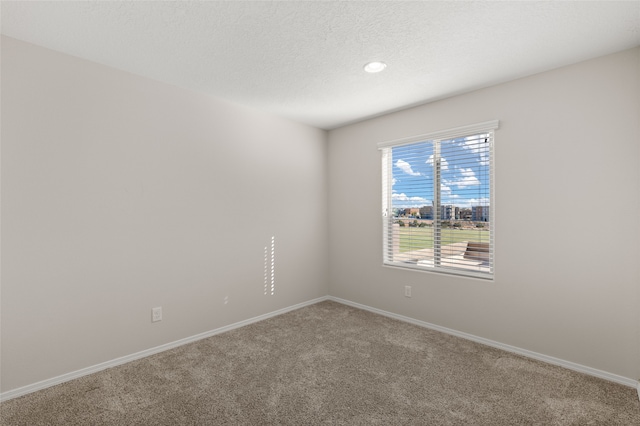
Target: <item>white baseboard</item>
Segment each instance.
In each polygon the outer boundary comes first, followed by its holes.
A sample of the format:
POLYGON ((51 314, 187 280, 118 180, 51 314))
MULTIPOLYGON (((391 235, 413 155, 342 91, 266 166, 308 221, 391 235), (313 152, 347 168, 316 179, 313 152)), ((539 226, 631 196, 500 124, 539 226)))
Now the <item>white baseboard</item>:
POLYGON ((513 353, 569 369, 575 371, 600 378, 637 389, 640 399, 640 382, 636 380, 600 370, 564 360, 498 342, 462 332, 404 316, 385 311, 365 305, 331 296, 327 299, 340 303, 389 317, 416 325, 448 334, 507 351, 513 353))
POLYGON ((330 298, 328 296, 324 296, 252 318, 172 342, 98 364, 65 374, 49 379, 8 391, 0 393, 0 402, 8 400, 75 379, 152 355, 212 336, 257 322, 283 314, 307 306, 321 302, 330 298))
POLYGON ((640 398, 640 381, 628 378, 571 362, 476 336, 444 327, 389 312, 347 300, 331 296, 324 296, 252 318, 179 340, 85 368, 2 393, 0 393, 0 402, 8 400, 91 374, 171 349, 260 321, 327 300, 333 301, 423 327, 459 337, 527 357, 607 380, 637 389, 639 400, 640 398))

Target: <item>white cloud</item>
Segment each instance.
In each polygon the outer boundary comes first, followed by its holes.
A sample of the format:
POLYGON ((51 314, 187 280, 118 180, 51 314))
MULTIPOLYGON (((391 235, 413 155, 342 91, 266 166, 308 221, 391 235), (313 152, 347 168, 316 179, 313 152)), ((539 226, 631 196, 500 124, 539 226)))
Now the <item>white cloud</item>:
POLYGON ((407 196, 404 192, 399 194, 395 193, 393 194, 392 195, 392 199, 396 201, 402 201, 423 202, 427 202, 426 198, 415 196, 411 197, 407 196))
POLYGON ((488 198, 481 198, 477 199, 470 199, 468 200, 470 204, 470 205, 479 206, 488 206, 490 203, 490 199, 488 198))
POLYGON ((431 205, 431 201, 426 199, 422 197, 414 196, 408 196, 404 193, 392 193, 393 206, 397 208, 408 208, 421 207, 425 205, 431 205))
MULTIPOLYGON (((440 160, 440 170, 448 170, 448 162, 445 157, 441 157, 440 160)), ((434 155, 432 155, 426 160, 426 164, 427 164, 433 167, 434 163, 434 155)))
POLYGON ((455 205, 462 208, 470 208, 476 206, 489 206, 491 201, 487 198, 480 198, 476 199, 474 198, 472 199, 459 199, 454 201, 455 205))
POLYGON ((443 183, 442 182, 440 186, 441 194, 441 204, 450 204, 453 202, 452 199, 457 197, 457 195, 453 194, 451 187, 443 183))
POLYGON ((395 164, 395 166, 399 168, 405 173, 412 176, 420 176, 420 173, 418 172, 413 171, 411 165, 407 162, 399 158, 395 164))
POLYGON ((456 185, 458 189, 463 189, 468 186, 480 185, 480 181, 476 177, 474 171, 470 168, 461 168, 457 170, 461 176, 451 183, 456 185))
POLYGON ((489 145, 483 142, 488 135, 477 135, 475 136, 471 136, 464 138, 463 142, 463 148, 466 149, 471 150, 473 153, 478 154, 478 161, 480 165, 487 166, 489 165, 489 145))
POLYGON ((457 168, 453 179, 442 179, 444 186, 440 186, 442 188, 446 187, 449 192, 451 186, 455 186, 459 189, 463 189, 469 186, 480 185, 481 183, 475 175, 474 171, 470 168, 457 168))

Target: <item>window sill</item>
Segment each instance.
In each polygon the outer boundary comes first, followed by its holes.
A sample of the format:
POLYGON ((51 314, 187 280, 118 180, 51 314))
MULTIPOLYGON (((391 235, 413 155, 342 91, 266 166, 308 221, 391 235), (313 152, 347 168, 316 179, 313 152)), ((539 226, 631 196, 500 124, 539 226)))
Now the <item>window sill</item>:
MULTIPOLYGON (((408 270, 420 272, 433 273, 440 275, 452 276, 464 278, 469 278, 475 280, 490 281, 494 281, 494 275, 488 272, 465 271, 459 269, 437 268, 421 265, 416 262, 407 262, 402 263, 400 262, 383 262, 382 266, 385 267, 395 269, 408 270)), ((473 262, 477 264, 482 262, 473 262)))

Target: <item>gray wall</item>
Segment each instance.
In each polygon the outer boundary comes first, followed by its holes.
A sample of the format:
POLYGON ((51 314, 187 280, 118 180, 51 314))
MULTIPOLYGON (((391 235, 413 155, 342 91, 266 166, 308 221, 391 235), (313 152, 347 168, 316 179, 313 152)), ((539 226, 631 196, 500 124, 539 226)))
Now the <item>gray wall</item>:
POLYGON ((2 256, 1 355, 2 391, 10 390, 326 295, 328 291, 327 218, 327 153, 326 132, 4 37, 2 41, 2 256), (276 293, 264 295, 264 249, 275 235, 276 293), (163 306, 164 321, 151 324, 151 307, 163 306))
POLYGON ((327 294, 635 379, 640 377, 640 223, 637 219, 640 203, 640 49, 631 50, 333 130, 325 132, 4 37, 2 41, 2 204, 1 371, 3 392, 201 333, 327 294), (496 278, 494 282, 381 267, 380 162, 377 142, 494 119, 502 121, 496 137, 496 278), (264 248, 276 237, 276 292, 264 295, 264 248), (164 321, 151 324, 151 307, 163 306, 164 321), (403 285, 413 285, 413 298, 404 298, 403 285))
POLYGON ((640 378, 640 220, 640 48, 630 50, 358 123, 329 132, 330 295, 630 378, 640 378), (376 143, 495 119, 501 120, 495 144, 496 209, 494 282, 382 267, 381 162, 376 143), (413 298, 404 298, 404 285, 413 285, 413 298))

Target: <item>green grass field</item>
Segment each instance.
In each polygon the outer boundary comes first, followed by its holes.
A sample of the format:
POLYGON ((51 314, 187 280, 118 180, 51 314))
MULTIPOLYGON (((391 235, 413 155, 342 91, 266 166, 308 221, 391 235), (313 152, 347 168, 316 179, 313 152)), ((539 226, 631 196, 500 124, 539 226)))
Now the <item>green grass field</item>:
MULTIPOLYGON (((399 227, 400 237, 400 252, 404 252, 422 249, 433 248, 433 229, 430 227, 399 227)), ((479 242, 484 242, 488 243, 490 238, 490 232, 487 230, 459 229, 446 228, 441 230, 441 240, 442 244, 449 244, 466 241, 479 242)))

